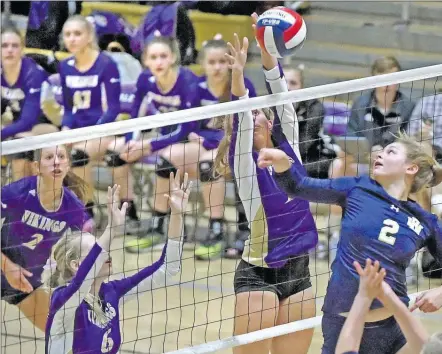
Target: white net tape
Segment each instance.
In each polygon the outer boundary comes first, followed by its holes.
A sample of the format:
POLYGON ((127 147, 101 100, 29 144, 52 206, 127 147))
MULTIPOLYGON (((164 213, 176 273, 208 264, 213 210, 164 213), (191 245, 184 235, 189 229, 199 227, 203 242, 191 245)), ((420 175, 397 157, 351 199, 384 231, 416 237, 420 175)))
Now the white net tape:
POLYGON ((442 65, 436 65, 416 69, 331 84, 313 87, 300 90, 263 96, 250 99, 246 101, 229 102, 215 105, 168 113, 155 116, 144 117, 95 126, 37 136, 29 137, 22 139, 9 141, 1 143, 2 155, 6 155, 68 143, 72 143, 130 132, 158 128, 166 125, 171 125, 201 120, 218 116, 267 107, 271 107, 292 102, 298 102, 316 98, 328 97, 346 93, 372 89, 378 87, 415 81, 442 76, 442 65))
MULTIPOLYGON (((206 343, 205 343, 188 348, 168 352, 167 354, 194 354, 213 353, 218 351, 252 343, 280 336, 317 327, 321 325, 322 315, 315 317, 297 321, 248 333, 206 343)), ((422 292, 411 294, 408 295, 412 303, 422 292)))

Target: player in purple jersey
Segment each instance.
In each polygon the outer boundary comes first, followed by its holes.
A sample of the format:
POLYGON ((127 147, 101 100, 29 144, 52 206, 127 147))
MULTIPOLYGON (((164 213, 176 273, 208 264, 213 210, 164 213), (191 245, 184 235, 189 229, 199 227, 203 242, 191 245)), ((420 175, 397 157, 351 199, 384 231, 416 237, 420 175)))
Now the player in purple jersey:
MULTIPOLYGON (((63 27, 63 39, 65 47, 73 56, 66 59, 60 63, 59 70, 63 97, 64 115, 62 121, 62 130, 86 127, 113 122, 120 112, 120 95, 121 91, 119 71, 115 62, 106 54, 98 49, 93 25, 82 16, 76 15, 68 19, 63 27)), ((113 180, 122 186, 122 200, 129 202, 128 219, 124 229, 130 234, 139 232, 140 224, 134 202, 133 179, 130 167, 123 161, 115 156, 114 152, 117 139, 112 136, 89 140, 74 144, 72 150, 73 171, 92 186, 92 164, 105 158, 107 166, 112 168, 113 180)), ((89 200, 87 206, 92 215, 93 202, 89 200)))
MULTIPOLYGON (((41 107, 41 90, 42 84, 47 80, 47 73, 30 58, 24 56, 23 51, 24 46, 22 37, 17 29, 13 28, 2 29, 1 38, 2 49, 1 52, 2 65, 1 76, 1 109, 2 117, 1 140, 54 132, 58 130, 46 117, 43 113, 41 107)), ((31 175, 32 152, 25 152, 11 156, 12 160, 11 166, 13 180, 18 180, 23 177, 31 175)))
MULTIPOLYGON (((373 178, 367 176, 330 179, 317 179, 306 177, 300 159, 291 157, 279 150, 265 149, 261 151, 258 161, 259 167, 266 169, 272 165, 276 173, 276 179, 281 188, 292 197, 299 197, 315 202, 339 205, 343 210, 340 238, 323 308, 324 315, 322 325, 324 339, 323 354, 334 353, 339 334, 358 290, 358 278, 352 261, 364 262, 368 258, 378 260, 387 273, 385 280, 406 306, 410 301, 407 295, 406 270, 417 250, 426 247, 439 264, 442 260, 442 230, 435 215, 426 211, 417 203, 409 199, 410 193, 415 193, 430 185, 438 185, 442 179, 442 170, 431 156, 426 154, 419 143, 412 138, 401 135, 397 140, 378 153, 372 167, 373 178)), ((370 308, 370 312, 367 317, 360 352, 377 354, 398 352, 407 343, 391 312, 375 299, 370 308)), ((426 292, 420 300, 419 307, 433 312, 442 306, 442 286, 426 292)))
POLYGON ((9 303, 18 306, 25 316, 33 322, 36 327, 44 330, 48 312, 49 296, 47 292, 40 288, 41 284, 40 278, 45 264, 50 255, 52 246, 69 230, 91 230, 93 225, 86 212, 83 203, 79 198, 87 198, 88 189, 82 180, 69 171, 69 154, 64 146, 39 149, 34 154, 35 159, 33 163, 37 176, 27 177, 2 188, 1 194, 2 218, 1 241, 2 257, 1 298, 9 303))
MULTIPOLYGON (((136 239, 129 240, 125 245, 125 249, 129 252, 137 252, 141 249, 148 248, 164 239, 164 220, 168 212, 167 199, 162 196, 168 189, 168 177, 171 171, 175 173, 178 168, 188 173, 192 179, 197 175, 199 145, 187 143, 190 132, 198 132, 198 122, 191 122, 183 124, 161 127, 159 137, 148 138, 143 135, 140 139, 136 140, 137 133, 128 134, 126 138, 128 142, 122 151, 121 157, 128 162, 136 162, 143 156, 154 154, 158 156, 157 161, 154 204, 152 217, 148 233, 136 239)), ((179 65, 179 50, 175 39, 159 36, 151 40, 145 48, 143 56, 145 65, 148 69, 142 73, 138 79, 132 114, 132 119, 145 116, 181 110, 199 106, 197 91, 198 78, 188 69, 179 65)))
MULTIPOLYGON (((209 232, 200 246, 195 251, 195 258, 205 260, 217 257, 223 254, 227 242, 225 233, 224 210, 225 186, 226 182, 224 176, 214 172, 214 160, 217 154, 218 146, 224 135, 224 117, 217 117, 200 121, 200 129, 198 133, 189 133, 190 140, 199 145, 199 178, 202 183, 203 195, 206 203, 210 208, 209 232)), ((227 43, 216 35, 215 38, 206 42, 200 53, 200 62, 205 74, 199 79, 198 88, 198 96, 202 106, 230 101, 230 89, 231 75, 225 55, 228 51, 227 43)), ((239 230, 235 235, 238 242, 243 244, 249 233, 246 226, 247 220, 245 214, 239 213, 238 218, 239 230)), ((230 257, 238 255, 243 248, 240 244, 237 248, 228 249, 225 255, 230 257)), ((256 93, 252 83, 246 79, 246 86, 249 90, 250 97, 255 97, 256 93)), ((242 209, 240 204, 237 209, 242 209)))
MULTIPOLYGON (((298 134, 297 118, 292 103, 269 109, 265 109, 235 114, 233 118, 233 126, 226 130, 225 141, 229 141, 228 152, 220 148, 219 152, 223 162, 228 158, 228 162, 221 165, 221 169, 228 165, 232 172, 250 225, 250 237, 245 243, 244 251, 235 273, 234 285, 236 298, 234 334, 238 335, 314 316, 315 312, 315 304, 310 279, 308 251, 317 245, 318 236, 314 220, 309 208, 309 203, 299 198, 291 199, 279 189, 274 179, 274 172, 270 169, 261 170, 257 166, 258 150, 267 147, 275 147, 294 157, 300 154, 297 144, 298 134)), ((234 349, 234 353, 291 353, 295 347, 297 353, 307 353, 313 334, 313 330, 307 330, 243 346, 234 349)), ((231 55, 228 55, 232 72, 232 84, 231 91, 234 100, 246 100, 249 96, 244 81, 243 73, 247 58, 248 40, 244 38, 242 49, 237 35, 235 33, 235 47, 229 44, 231 55)), ((261 55, 264 73, 269 93, 287 92, 287 84, 276 58, 263 51, 261 55)))
POLYGON ((144 292, 165 287, 171 277, 179 273, 181 264, 183 224, 183 215, 187 206, 190 184, 185 173, 182 185, 180 182, 179 173, 170 173, 168 197, 171 213, 167 243, 159 260, 130 277, 118 276, 109 279, 112 273, 112 260, 109 253, 114 232, 112 232, 113 227, 124 222, 126 203, 118 210, 119 188, 108 189, 108 204, 110 223, 101 237, 97 241, 92 235, 85 233, 77 233, 62 239, 55 245, 53 252, 53 271, 48 270, 44 275, 48 287, 53 288, 49 315, 46 330, 46 354, 83 353, 118 353, 122 342, 120 328, 119 306, 130 300, 136 299, 144 292))

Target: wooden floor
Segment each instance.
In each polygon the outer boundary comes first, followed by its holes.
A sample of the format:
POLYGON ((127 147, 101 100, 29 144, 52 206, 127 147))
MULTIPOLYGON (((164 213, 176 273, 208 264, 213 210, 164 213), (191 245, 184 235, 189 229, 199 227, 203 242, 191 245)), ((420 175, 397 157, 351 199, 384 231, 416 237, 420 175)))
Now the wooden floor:
MULTIPOLYGON (((209 262, 195 261, 193 257, 193 244, 187 244, 185 248, 181 275, 167 288, 147 293, 122 308, 122 327, 124 342, 121 353, 162 353, 231 336, 232 332, 234 300, 233 289, 233 279, 236 261, 221 259, 209 262)), ((2 302, 2 353, 13 354, 21 354, 44 353, 44 341, 43 334, 32 327, 28 320, 22 317, 17 308, 2 302)), ((152 250, 139 256, 122 252, 123 237, 116 239, 112 253, 115 274, 124 270, 129 272, 150 264, 160 256, 160 249, 152 250)), ((329 267, 325 261, 316 261, 312 258, 310 266, 319 315, 329 275, 329 267)), ((426 315, 417 313, 430 332, 441 331, 442 314, 440 313, 426 315)), ((315 331, 314 339, 309 353, 319 353, 322 345, 322 336, 319 326, 315 331)), ((419 285, 419 291, 433 287, 428 280, 422 279, 419 285)), ((409 293, 416 292, 416 288, 410 288, 409 293)), ((222 351, 222 353, 231 353, 231 349, 222 351)))

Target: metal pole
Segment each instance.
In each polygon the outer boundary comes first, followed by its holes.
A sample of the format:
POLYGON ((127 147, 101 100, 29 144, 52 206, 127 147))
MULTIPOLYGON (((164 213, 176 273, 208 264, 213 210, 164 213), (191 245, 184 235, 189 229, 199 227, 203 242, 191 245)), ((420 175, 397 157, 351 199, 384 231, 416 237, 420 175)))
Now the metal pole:
POLYGON ((410 3, 408 2, 402 2, 402 12, 401 17, 402 23, 408 24, 410 21, 410 13, 409 15, 410 3))

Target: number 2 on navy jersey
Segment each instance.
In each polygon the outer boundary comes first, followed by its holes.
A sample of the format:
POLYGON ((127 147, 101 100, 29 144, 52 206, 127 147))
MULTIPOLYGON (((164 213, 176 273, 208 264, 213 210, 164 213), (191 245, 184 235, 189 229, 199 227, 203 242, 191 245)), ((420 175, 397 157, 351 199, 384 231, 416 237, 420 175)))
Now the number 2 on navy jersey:
POLYGON ((393 246, 395 244, 396 238, 394 235, 398 234, 399 229, 399 225, 396 221, 389 219, 385 219, 383 223, 384 226, 382 228, 377 239, 383 242, 393 246))
POLYGON ((73 96, 73 101, 74 109, 75 111, 81 109, 88 109, 90 108, 91 98, 91 91, 89 90, 84 90, 82 91, 75 91, 74 95, 73 96))
POLYGON ((114 345, 114 342, 110 336, 111 329, 108 329, 105 333, 103 337, 101 348, 101 352, 103 353, 107 353, 111 351, 114 345))

